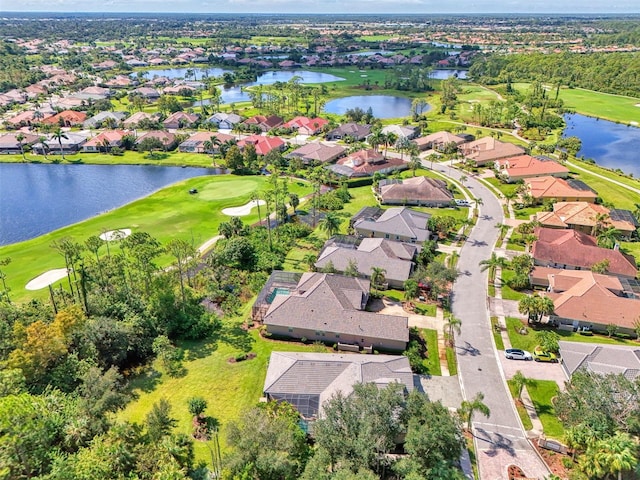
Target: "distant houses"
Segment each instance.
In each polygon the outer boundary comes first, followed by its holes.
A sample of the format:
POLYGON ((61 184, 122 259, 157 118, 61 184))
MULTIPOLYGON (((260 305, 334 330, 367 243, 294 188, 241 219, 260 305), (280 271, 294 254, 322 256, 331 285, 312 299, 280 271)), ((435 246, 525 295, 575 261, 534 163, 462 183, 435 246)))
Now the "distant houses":
POLYGON ((348 137, 358 141, 364 141, 371 133, 371 125, 363 125, 351 122, 343 124, 327 133, 325 138, 328 140, 342 140, 348 137))
POLYGON ((333 162, 345 155, 347 150, 344 146, 338 145, 331 145, 320 142, 312 142, 302 146, 287 154, 287 158, 299 158, 306 165, 313 165, 333 162))
POLYGON ((459 148, 460 153, 467 159, 474 162, 476 166, 484 166, 501 159, 525 154, 524 148, 510 143, 502 142, 492 137, 485 137, 471 142, 461 144, 459 148))

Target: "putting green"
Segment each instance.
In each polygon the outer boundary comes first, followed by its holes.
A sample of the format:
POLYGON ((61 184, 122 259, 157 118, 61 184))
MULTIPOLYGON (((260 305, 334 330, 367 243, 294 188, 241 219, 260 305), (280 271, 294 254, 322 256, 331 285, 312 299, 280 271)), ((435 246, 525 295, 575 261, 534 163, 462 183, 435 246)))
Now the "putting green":
POLYGON ((208 184, 200 190, 198 192, 194 197, 203 200, 210 201, 236 197, 246 195, 260 188, 263 183, 263 179, 259 177, 245 177, 247 178, 229 180, 223 183, 217 182, 208 184))

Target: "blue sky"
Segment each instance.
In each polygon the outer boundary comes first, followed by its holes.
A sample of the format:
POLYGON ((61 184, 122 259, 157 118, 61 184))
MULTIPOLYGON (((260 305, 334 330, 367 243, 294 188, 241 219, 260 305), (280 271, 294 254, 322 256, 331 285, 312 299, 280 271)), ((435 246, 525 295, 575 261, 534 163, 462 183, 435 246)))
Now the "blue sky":
POLYGON ((535 0, 526 2, 521 0, 461 0, 445 2, 441 0, 171 0, 105 0, 99 1, 83 0, 0 0, 0 10, 9 11, 86 12, 170 12, 193 13, 395 13, 403 14, 416 13, 582 13, 640 13, 640 0, 535 0))

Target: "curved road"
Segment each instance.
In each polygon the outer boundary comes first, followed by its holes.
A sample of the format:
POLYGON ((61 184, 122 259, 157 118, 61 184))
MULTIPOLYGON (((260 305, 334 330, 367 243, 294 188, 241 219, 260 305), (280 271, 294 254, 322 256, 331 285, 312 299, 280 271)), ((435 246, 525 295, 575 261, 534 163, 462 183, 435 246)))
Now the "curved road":
MULTIPOLYGON (((528 477, 544 479, 550 473, 526 438, 524 431, 504 382, 497 351, 494 347, 487 304, 487 273, 480 271, 479 262, 490 257, 499 234, 496 224, 505 222, 502 207, 492 191, 470 175, 464 185, 483 201, 478 220, 471 233, 461 250, 457 268, 461 273, 453 288, 452 307, 453 314, 461 320, 461 333, 456 339, 459 378, 464 399, 471 400, 479 392, 484 393, 484 403, 492 410, 489 419, 478 413, 474 417, 473 428, 476 446, 476 452, 481 480, 501 480, 507 478, 507 467, 512 464, 520 466, 528 477)), ((440 164, 434 169, 458 180, 462 173, 450 167, 440 164)))

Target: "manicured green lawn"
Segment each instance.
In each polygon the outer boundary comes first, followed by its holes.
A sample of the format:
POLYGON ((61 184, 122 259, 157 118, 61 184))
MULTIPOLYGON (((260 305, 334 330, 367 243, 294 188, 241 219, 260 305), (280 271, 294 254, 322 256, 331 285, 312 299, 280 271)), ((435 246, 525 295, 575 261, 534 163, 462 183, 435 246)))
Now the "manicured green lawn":
POLYGON ((442 376, 439 354, 437 338, 437 331, 432 329, 421 329, 421 333, 427 344, 427 358, 422 362, 428 369, 429 375, 442 376))
MULTIPOLYGON (((564 103, 564 107, 589 116, 602 118, 616 122, 630 123, 632 121, 638 121, 638 117, 640 108, 634 105, 640 103, 640 99, 636 98, 604 93, 578 88, 561 87, 559 97, 564 103)), ((512 86, 523 93, 527 93, 530 88, 530 83, 516 83, 512 86)), ((555 97, 555 89, 551 92, 555 97)))
POLYGON ((510 270, 504 269, 502 271, 501 278, 503 283, 501 287, 502 294, 502 298, 506 300, 513 300, 518 301, 527 296, 527 294, 522 292, 517 291, 508 286, 507 282, 515 276, 515 272, 510 270))
POLYGON ((635 105, 640 104, 640 99, 632 97, 614 95, 582 89, 576 88, 572 89, 566 88, 561 88, 559 97, 564 101, 564 106, 586 115, 629 124, 632 120, 638 122, 640 108, 635 105))
MULTIPOLYGON (((538 343, 536 339, 536 330, 527 326, 528 334, 523 336, 516 331, 526 325, 526 321, 524 322, 517 318, 507 316, 506 321, 508 335, 513 348, 518 348, 532 352, 538 343)), ((560 336, 560 340, 582 343, 590 343, 629 346, 636 346, 639 344, 632 340, 623 339, 615 337, 611 338, 604 335, 595 334, 590 336, 584 335, 574 332, 559 330, 554 331, 560 336)))
MULTIPOLYGON (((291 342, 278 342, 261 338, 254 329, 248 333, 241 329, 239 321, 228 321, 217 337, 212 340, 180 345, 186 349, 188 361, 183 362, 187 372, 182 378, 171 378, 153 369, 142 373, 132 380, 130 390, 136 396, 124 410, 118 413, 117 419, 141 423, 155 402, 165 397, 172 405, 172 416, 178 421, 175 431, 190 434, 192 430, 191 417, 187 408, 187 400, 193 396, 203 396, 209 404, 205 414, 215 417, 221 424, 220 444, 224 452, 226 441, 225 436, 226 428, 230 422, 238 418, 242 411, 256 404, 261 396, 269 358, 272 351, 316 351, 314 346, 291 342), (256 358, 238 363, 229 363, 228 359, 233 358, 236 354, 250 351, 256 353, 256 358)), ((196 460, 208 461, 211 457, 206 445, 195 441, 196 460)), ((251 304, 247 304, 247 313, 251 304)))
MULTIPOLYGON (((640 194, 634 192, 584 171, 573 169, 571 171, 573 177, 581 180, 597 192, 598 196, 602 198, 604 202, 613 204, 616 208, 627 209, 633 211, 635 208, 635 204, 640 203, 640 194)), ((624 182, 618 176, 611 172, 603 171, 598 171, 599 174, 604 175, 617 181, 624 182)), ((624 183, 635 183, 631 179, 624 183)), ((579 166, 586 168, 583 162, 579 166)), ((640 188, 637 184, 634 188, 640 188)))
MULTIPOLYGON (((198 177, 177 183, 151 195, 115 210, 27 241, 0 247, 0 258, 10 257, 13 261, 4 269, 13 300, 23 301, 33 297, 45 298, 47 291, 29 292, 23 288, 29 280, 50 269, 65 267, 63 258, 50 247, 53 242, 67 236, 83 243, 90 235, 99 235, 106 230, 130 228, 134 231, 146 231, 164 243, 175 238, 192 241, 196 247, 218 234, 218 225, 230 218, 220 212, 223 208, 243 205, 250 200, 251 192, 264 188, 265 178, 260 176, 244 177, 225 175, 198 177), (188 193, 193 187, 200 192, 194 196, 188 193)), ((304 182, 290 182, 289 190, 305 196, 311 189, 304 182)), ((246 224, 257 221, 257 209, 253 209, 250 215, 241 218, 246 224)), ((161 257, 158 262, 161 266, 170 263, 169 257, 161 257)), ((106 246, 101 249, 106 254, 106 246)))
POLYGON ((446 349, 446 356, 448 369, 451 376, 456 375, 457 375, 457 361, 454 349, 451 347, 447 346, 446 349))
POLYGON ((564 429, 561 423, 557 417, 551 400, 560 392, 556 381, 544 380, 531 380, 531 384, 526 387, 531 398, 539 418, 542 423, 544 434, 548 437, 554 438, 562 441, 564 436, 564 429))
MULTIPOLYGON (((26 154, 27 162, 35 163, 91 164, 102 164, 106 165, 115 164, 147 165, 178 166, 212 167, 212 157, 208 155, 191 153, 185 153, 176 151, 162 154, 160 159, 149 159, 146 152, 126 151, 123 155, 118 156, 94 153, 81 153, 73 155, 65 155, 65 159, 63 162, 60 155, 48 155, 46 160, 43 155, 37 155, 29 153, 26 154)), ((21 155, 1 155, 0 161, 4 163, 21 163, 24 161, 21 155)), ((215 160, 219 167, 221 160, 218 156, 215 160)))
MULTIPOLYGON (((524 406, 520 403, 516 403, 516 409, 518 414, 525 429, 526 430, 532 430, 533 426, 532 422, 524 406)), ((511 396, 515 400, 517 396, 514 382, 512 380, 508 380, 507 382, 511 396)))
POLYGON ((499 324, 498 321, 498 317, 492 316, 491 318, 492 332, 494 340, 497 350, 504 350, 505 348, 501 334, 496 328, 499 324))

